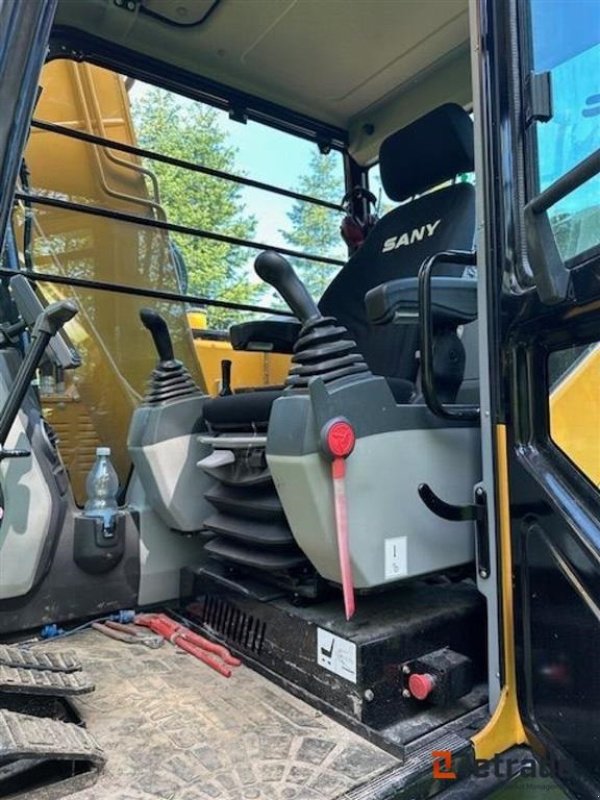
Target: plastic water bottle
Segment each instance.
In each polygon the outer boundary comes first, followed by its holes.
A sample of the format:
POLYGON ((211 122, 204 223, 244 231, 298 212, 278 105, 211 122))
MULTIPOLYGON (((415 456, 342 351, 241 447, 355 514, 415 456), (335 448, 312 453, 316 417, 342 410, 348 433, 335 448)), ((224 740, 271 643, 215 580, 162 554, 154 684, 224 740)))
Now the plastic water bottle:
POLYGON ((96 461, 89 473, 86 482, 87 494, 88 498, 84 507, 85 516, 102 518, 105 532, 110 532, 114 531, 115 516, 118 510, 117 495, 119 487, 119 482, 117 474, 110 460, 111 451, 109 447, 97 447, 96 452, 96 461))

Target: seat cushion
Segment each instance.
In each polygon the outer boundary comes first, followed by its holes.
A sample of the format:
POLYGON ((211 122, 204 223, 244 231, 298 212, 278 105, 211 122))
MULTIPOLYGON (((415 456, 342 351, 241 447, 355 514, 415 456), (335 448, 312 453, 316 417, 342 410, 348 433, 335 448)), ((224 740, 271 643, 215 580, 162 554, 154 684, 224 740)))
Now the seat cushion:
POLYGON ((282 395, 282 388, 255 391, 246 391, 226 396, 216 397, 204 404, 204 420, 217 430, 266 430, 273 402, 282 395))
MULTIPOLYGON (((279 388, 270 388, 253 391, 245 391, 222 397, 216 397, 204 404, 204 420, 214 429, 220 431, 266 431, 273 402, 283 394, 283 390, 279 388)), ((414 384, 407 380, 396 378, 388 378, 387 382, 397 403, 409 403, 414 390, 414 384)))

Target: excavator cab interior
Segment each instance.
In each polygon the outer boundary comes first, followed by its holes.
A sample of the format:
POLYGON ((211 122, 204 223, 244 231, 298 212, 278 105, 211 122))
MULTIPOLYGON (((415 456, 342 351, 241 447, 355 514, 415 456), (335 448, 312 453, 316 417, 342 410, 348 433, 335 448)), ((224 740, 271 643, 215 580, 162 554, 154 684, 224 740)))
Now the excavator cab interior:
MULTIPOLYGON (((479 476, 476 426, 463 422, 446 428, 430 414, 416 387, 417 374, 418 324, 414 321, 414 303, 403 302, 402 290, 415 280, 422 262, 444 250, 473 251, 474 189, 469 183, 454 184, 400 207, 381 217, 362 246, 338 273, 317 306, 281 255, 259 254, 254 267, 261 278, 276 288, 299 320, 288 350, 294 353, 285 390, 244 391, 210 400, 202 411, 208 434, 201 440, 214 449, 200 466, 217 483, 206 496, 217 512, 204 522, 215 535, 204 549, 222 560, 259 570, 282 581, 287 570, 304 577, 293 588, 298 594, 316 594, 318 579, 340 582, 328 453, 323 452, 323 428, 336 417, 345 417, 357 436, 347 475, 350 557, 357 589, 374 588, 399 578, 420 575, 473 561, 472 538, 467 526, 446 526, 430 515, 417 494, 418 483, 443 484, 452 502, 465 502, 479 476), (396 546, 409 549, 410 557, 396 572, 385 562, 386 539, 400 539, 396 546), (259 502, 276 504, 278 511, 271 522, 253 518, 252 491, 259 502), (421 470, 415 468, 411 484, 406 486, 401 454, 410 452, 413 465, 421 457, 421 470), (415 537, 409 542, 392 534, 400 507, 405 530, 415 537), (413 311, 409 324, 392 324, 397 312, 413 311), (396 287, 398 298, 390 294, 390 280, 409 282, 396 287), (385 306, 387 317, 366 304, 385 306), (306 578, 316 568, 315 583, 306 578), (395 248, 404 235, 409 243, 395 248)), ((384 141, 380 152, 380 174, 388 196, 400 201, 473 170, 472 122, 459 106, 443 106, 384 141), (438 154, 439 165, 426 158, 431 149, 438 154), (423 174, 414 166, 423 162, 423 174)), ((476 280, 466 278, 465 286, 472 292, 471 313, 463 319, 458 308, 450 325, 440 328, 434 348, 436 391, 448 403, 455 403, 464 377, 465 353, 455 328, 473 321, 476 315, 476 280)), ((246 322, 232 328, 232 339, 238 348, 269 345, 269 330, 291 329, 289 321, 246 322)), ((463 264, 447 264, 441 274, 459 279, 468 267, 463 264)), ((451 312, 452 296, 439 297, 451 312)))
MULTIPOLYGON (((0 796, 37 798, 50 782, 57 798, 142 798, 304 800, 482 797, 499 785, 498 774, 471 783, 474 762, 524 750, 515 683, 505 403, 491 428, 490 410, 510 385, 523 392, 526 371, 512 370, 510 325, 530 343, 539 304, 584 303, 566 288, 561 249, 547 264, 548 229, 506 246, 494 226, 525 185, 522 171, 509 179, 507 123, 524 117, 497 109, 486 81, 500 69, 522 69, 497 58, 498 43, 518 16, 520 26, 538 25, 540 0, 530 0, 532 19, 499 3, 456 0, 315 3, 304 0, 37 0, 29 18, 15 1, 9 13, 30 39, 21 53, 24 87, 13 102, 29 102, 7 215, 0 284, 0 796), (309 151, 321 177, 291 186, 227 166, 261 140, 250 165, 285 174, 283 152, 263 144, 283 134, 309 151), (504 264, 529 248, 531 264, 520 318, 516 289, 501 320, 497 305, 513 278, 490 277, 495 254, 504 264), (109 516, 89 511, 96 451, 111 455, 118 486, 109 516), (302 236, 282 233, 264 195, 295 205, 287 218, 303 222, 302 236), (323 191, 337 158, 339 198, 323 191), (323 232, 327 213, 335 220, 335 244, 323 232), (504 212, 493 192, 506 192, 504 212)), ((593 336, 573 333, 577 352, 558 367, 544 401, 560 435, 578 397, 580 381, 600 364, 593 336)), ((551 118, 541 82, 535 83, 527 125, 551 118)), ((540 506, 523 502, 526 523, 540 506)), ((516 453, 524 426, 508 438, 516 453)), ((545 213, 543 195, 528 217, 545 213)))
POLYGON ((307 641, 322 629, 341 637, 359 630, 364 647, 384 646, 394 660, 403 637, 405 665, 427 655, 434 671, 462 676, 457 695, 442 693, 445 719, 477 707, 485 695, 485 638, 468 643, 464 633, 473 626, 485 631, 484 607, 474 582, 475 538, 472 523, 441 520, 429 498, 440 490, 448 503, 467 504, 481 475, 478 409, 476 337, 463 331, 476 323, 477 305, 473 250, 475 231, 474 186, 453 181, 458 174, 473 171, 473 127, 469 114, 458 105, 446 103, 385 139, 380 149, 380 175, 388 196, 397 201, 418 197, 384 214, 316 303, 286 258, 274 251, 260 252, 253 265, 259 278, 279 292, 295 319, 260 319, 231 326, 233 348, 279 350, 293 355, 285 387, 246 387, 212 399, 198 391, 184 365, 175 361, 164 321, 147 309, 140 316, 152 335, 159 358, 144 400, 134 414, 127 444, 138 478, 153 509, 171 529, 197 533, 204 545, 199 559, 182 569, 182 597, 192 598, 190 616, 220 632, 228 643, 247 641, 243 623, 230 631, 230 615, 218 622, 223 606, 265 628, 260 640, 248 640, 253 659, 332 705, 342 718, 374 727, 385 740, 388 725, 401 742, 399 719, 417 714, 427 730, 427 713, 412 696, 405 708, 395 704, 387 657, 377 666, 377 697, 369 703, 333 694, 340 675, 365 690, 374 677, 373 665, 329 665, 332 676, 315 686, 312 674, 304 674, 307 641), (441 419, 429 410, 420 387, 418 272, 423 263, 433 264, 442 252, 446 258, 430 281, 432 386, 447 416, 441 419), (430 630, 432 649, 423 654, 409 633, 418 606, 430 604, 430 618, 420 617, 421 630, 430 630), (281 641, 291 624, 298 628, 297 646, 281 641), (340 530, 340 503, 348 529, 340 530), (444 625, 446 639, 432 632, 444 625), (338 456, 336 446, 349 446, 338 456))

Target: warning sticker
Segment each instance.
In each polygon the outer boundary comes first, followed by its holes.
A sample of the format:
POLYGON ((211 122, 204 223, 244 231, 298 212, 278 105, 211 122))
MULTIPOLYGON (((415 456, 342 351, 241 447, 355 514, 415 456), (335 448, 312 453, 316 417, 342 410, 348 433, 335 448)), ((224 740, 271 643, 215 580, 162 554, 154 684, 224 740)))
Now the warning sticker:
POLYGON ((385 554, 384 571, 385 579, 396 579, 408 575, 407 554, 407 537, 401 537, 389 538, 385 540, 385 554))
POLYGON ((357 678, 356 655, 356 645, 349 641, 321 628, 317 628, 317 661, 319 665, 347 680, 356 683, 357 678))

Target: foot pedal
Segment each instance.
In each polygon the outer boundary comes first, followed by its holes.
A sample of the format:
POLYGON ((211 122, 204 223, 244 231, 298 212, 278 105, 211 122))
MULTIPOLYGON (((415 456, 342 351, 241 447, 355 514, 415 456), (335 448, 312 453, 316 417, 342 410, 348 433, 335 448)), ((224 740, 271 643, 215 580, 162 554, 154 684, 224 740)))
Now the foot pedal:
POLYGON ((63 652, 23 649, 16 646, 0 646, 0 666, 37 670, 45 670, 55 672, 63 672, 67 673, 81 670, 81 664, 75 653, 70 651, 63 652))
POLYGON ((22 759, 44 759, 78 761, 87 761, 100 768, 105 762, 105 757, 102 750, 92 735, 85 729, 73 724, 8 711, 0 709, 0 763, 11 762, 22 759))
POLYGON ((95 687, 84 672, 56 672, 49 670, 8 667, 0 664, 0 692, 33 694, 37 695, 70 696, 88 693, 93 691, 95 687))

